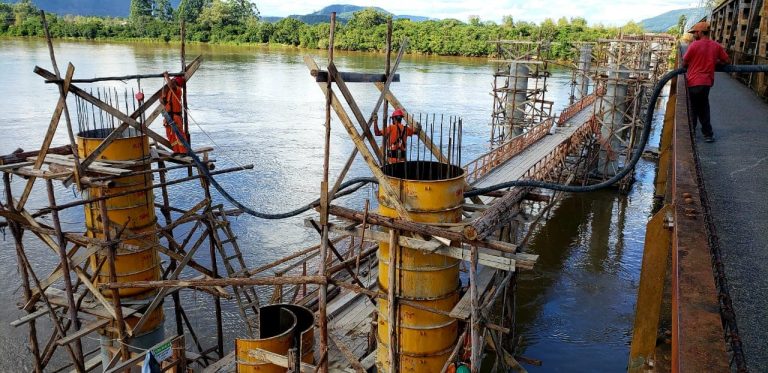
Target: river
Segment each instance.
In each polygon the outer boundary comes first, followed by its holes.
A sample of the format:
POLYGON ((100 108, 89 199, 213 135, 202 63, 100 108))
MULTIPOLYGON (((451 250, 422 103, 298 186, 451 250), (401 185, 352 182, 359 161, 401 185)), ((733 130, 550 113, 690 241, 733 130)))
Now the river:
MULTIPOLYGON (((523 340, 519 354, 544 361, 542 368, 530 367, 530 371, 623 371, 626 367, 645 228, 652 205, 654 164, 642 161, 636 171, 637 183, 626 197, 613 191, 567 196, 551 213, 548 224, 537 231, 527 250, 541 256, 535 271, 522 274, 518 285, 518 328, 523 340)), ((270 47, 189 45, 188 56, 204 55, 203 65, 187 86, 191 116, 190 133, 195 146, 215 145, 218 168, 253 163, 255 169, 216 178, 240 200, 263 211, 278 212, 316 198, 322 176, 322 140, 324 116, 324 98, 303 62, 304 53, 315 55, 319 65, 324 66, 324 52, 270 47)), ((462 116, 464 125, 464 159, 468 161, 486 150, 490 130, 492 66, 486 59, 406 56, 400 64, 401 83, 393 83, 392 90, 409 111, 462 116)), ((31 72, 36 65, 52 70, 47 48, 42 40, 0 39, 0 84, 5 90, 0 105, 0 155, 19 149, 39 149, 57 100, 58 90, 31 72)), ((56 56, 62 72, 71 60, 77 78, 179 70, 178 47, 161 44, 56 41, 56 56)), ((243 215, 232 223, 249 266, 261 265, 316 241, 317 237, 302 226, 305 215, 284 221, 266 221, 243 215)), ((6 231, 0 245, 0 347, 0 371, 29 370, 25 328, 11 328, 8 323, 23 314, 14 306, 21 298, 13 241, 6 231)), ((382 54, 337 52, 334 61, 341 71, 381 72, 382 54)), ((331 144, 331 175, 337 175, 353 146, 337 120, 333 122, 331 144)), ((570 73, 556 69, 549 81, 547 99, 555 101, 554 111, 559 111, 568 103, 570 73)), ((58 258, 28 235, 24 239, 31 257, 41 266, 51 266, 58 258)), ((363 112, 369 113, 379 93, 370 85, 353 85, 352 89, 363 112)), ((190 207, 195 201, 185 196, 199 191, 191 184, 170 189, 178 208, 190 207)), ((70 209, 61 216, 65 230, 82 231, 82 210, 70 209)), ((365 188, 343 202, 356 208, 375 196, 373 189, 365 188)), ((45 195, 39 183, 28 206, 32 209, 45 205, 45 195)), ((209 330, 211 321, 196 316, 202 307, 189 309, 194 324, 209 330)), ((77 199, 77 194, 58 184, 60 203, 77 199)), ((364 164, 358 160, 349 176, 368 176, 364 164)), ((122 90, 138 89, 134 84, 113 83, 100 85, 122 90)), ((141 80, 147 92, 159 88, 160 80, 141 80)), ((63 130, 58 133, 53 145, 67 144, 63 130)), ((23 188, 22 180, 14 179, 13 188, 17 197, 23 188)), ((190 292, 186 301, 192 305, 203 300, 190 292)), ((230 307, 225 314, 226 320, 239 317, 230 307)), ((169 318, 165 328, 170 332, 173 322, 169 318)))

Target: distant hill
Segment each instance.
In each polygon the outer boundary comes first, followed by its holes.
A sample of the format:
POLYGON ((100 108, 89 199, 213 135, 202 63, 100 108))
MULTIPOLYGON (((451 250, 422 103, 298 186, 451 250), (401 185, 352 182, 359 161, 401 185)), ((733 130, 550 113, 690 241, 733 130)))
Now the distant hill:
MULTIPOLYGON (((370 8, 368 7, 344 4, 333 4, 312 13, 301 15, 291 15, 287 17, 296 19, 308 24, 327 23, 332 12, 336 12, 337 22, 345 23, 349 21, 355 12, 370 8)), ((423 16, 401 15, 395 15, 388 11, 379 7, 370 7, 385 14, 390 15, 395 19, 410 19, 411 21, 418 22, 429 20, 433 18, 423 16)), ((276 22, 283 18, 281 17, 263 16, 262 18, 268 22, 276 22)))
MULTIPOLYGON (((130 0, 33 0, 32 2, 35 6, 48 12, 60 15, 104 16, 115 17, 129 17, 130 0)), ((180 0, 171 0, 171 3, 174 8, 178 6, 180 0)), ((0 2, 13 3, 18 2, 18 0, 0 0, 0 2)))
POLYGON ((706 8, 688 8, 684 9, 681 9, 669 11, 660 15, 640 21, 640 25, 646 30, 652 32, 667 32, 671 27, 676 26, 681 15, 685 15, 687 18, 687 25, 690 25, 695 22, 706 16, 708 12, 706 8))
MULTIPOLYGON (((101 16, 118 17, 129 17, 130 0, 32 0, 33 4, 39 8, 51 13, 62 15, 101 16)), ((352 18, 354 12, 366 9, 368 7, 344 4, 333 4, 325 7, 318 11, 303 15, 292 15, 288 17, 297 19, 308 24, 313 24, 329 22, 329 17, 332 12, 336 12, 338 22, 345 23, 352 18)), ((430 17, 406 15, 395 15, 379 7, 373 7, 378 11, 390 15, 395 19, 409 19, 415 22, 430 20, 430 17)), ((266 16, 262 15, 262 19, 267 22, 276 22, 285 17, 266 16)), ((175 9, 182 0, 171 0, 171 4, 175 9)), ((0 2, 11 3, 19 2, 17 0, 0 0, 0 2)))

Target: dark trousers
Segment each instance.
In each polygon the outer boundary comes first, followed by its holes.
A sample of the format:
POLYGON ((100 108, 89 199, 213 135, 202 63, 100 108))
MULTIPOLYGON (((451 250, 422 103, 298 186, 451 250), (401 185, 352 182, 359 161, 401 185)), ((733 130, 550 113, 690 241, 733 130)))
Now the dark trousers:
POLYGON ((709 137, 713 136, 713 132, 710 120, 710 110, 708 97, 711 86, 694 86, 688 87, 688 91, 692 112, 692 124, 695 132, 697 121, 701 124, 702 133, 705 137, 709 137))

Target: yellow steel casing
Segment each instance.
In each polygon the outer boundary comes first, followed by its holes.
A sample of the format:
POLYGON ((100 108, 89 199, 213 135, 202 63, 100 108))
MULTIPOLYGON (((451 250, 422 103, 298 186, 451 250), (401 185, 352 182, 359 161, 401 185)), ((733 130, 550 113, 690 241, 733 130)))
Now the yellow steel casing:
MULTIPOLYGON (((153 186, 151 174, 147 173, 113 179, 113 186, 102 188, 90 188, 84 191, 84 198, 89 199, 113 195, 131 191, 135 192, 105 200, 107 215, 113 229, 111 237, 115 237, 116 231, 125 227, 121 234, 123 244, 117 249, 115 261, 115 270, 118 282, 150 280, 160 280, 159 259, 155 246, 159 243, 157 236, 151 233, 155 228, 156 219, 154 205, 154 196, 152 190, 139 190, 153 186), (143 233, 150 233, 141 239, 124 239, 127 237, 143 233)), ((131 166, 130 171, 146 171, 151 167, 147 160, 149 156, 149 142, 146 135, 134 130, 130 129, 125 131, 107 147, 96 159, 115 161, 130 161, 135 164, 131 166)), ((87 234, 91 238, 105 239, 100 203, 85 204, 85 219, 87 234)), ((98 147, 111 130, 101 129, 82 132, 77 137, 78 153, 82 159, 98 147)), ((91 267, 99 272, 94 282, 97 286, 102 283, 109 282, 110 263, 103 264, 100 269, 95 268, 107 253, 100 253, 91 257, 91 267)), ((120 297, 145 298, 157 292, 153 289, 126 288, 119 290, 120 297)), ((105 297, 111 297, 111 291, 103 291, 105 297)), ((101 174, 89 172, 96 177, 101 174)))
MULTIPOLYGON (((458 167, 429 162, 405 162, 385 166, 382 170, 387 177, 387 181, 398 194, 398 198, 413 221, 424 223, 455 223, 461 221, 465 180, 463 170, 458 167)), ((452 318, 400 304, 398 313, 397 326, 399 364, 398 370, 404 372, 439 372, 455 344, 458 333, 458 322, 452 318)), ((395 273, 396 277, 397 297, 421 304, 425 306, 449 312, 459 300, 459 260, 441 255, 427 253, 412 248, 400 247, 395 273)), ((380 299, 378 303, 377 366, 380 372, 390 372, 389 351, 389 338, 388 301, 380 299)), ((380 242, 378 251, 379 267, 378 275, 380 289, 387 291, 389 284, 390 248, 388 243, 380 242)), ((399 217, 391 201, 386 197, 384 189, 379 187, 379 214, 390 217, 399 217)))
POLYGON ((238 373, 264 372, 269 373, 284 373, 288 369, 270 363, 259 360, 249 355, 249 350, 258 348, 285 356, 292 345, 296 330, 297 322, 296 316, 289 310, 278 305, 272 305, 260 308, 260 327, 261 338, 257 339, 235 339, 236 368, 238 373))
MULTIPOLYGON (((405 355, 419 356, 435 354, 439 354, 444 350, 453 346, 456 339, 458 324, 457 320, 447 316, 415 308, 404 304, 400 304, 398 315, 399 320, 398 335, 401 353, 405 355)), ((379 311, 378 316, 378 340, 389 346, 389 338, 387 326, 388 320, 388 300, 380 299, 377 305, 379 311)), ((449 312, 459 300, 459 293, 455 292, 441 299, 413 301, 421 305, 443 311, 449 312)))
MULTIPOLYGON (((411 299, 432 299, 439 298, 456 291, 459 286, 459 260, 436 254, 426 254, 420 251, 403 247, 401 251, 401 260, 397 268, 398 277, 396 279, 398 290, 402 296, 411 299)), ((379 258, 379 269, 378 273, 379 285, 383 291, 388 290, 389 278, 389 244, 380 243, 378 254, 379 258)))
MULTIPOLYGON (((416 355, 407 355, 403 353, 399 353, 398 372, 440 372, 443 366, 450 356, 453 346, 436 354, 414 356, 416 355)), ((376 366, 378 372, 391 372, 389 356, 389 346, 380 340, 377 340, 378 346, 376 353, 376 366)))

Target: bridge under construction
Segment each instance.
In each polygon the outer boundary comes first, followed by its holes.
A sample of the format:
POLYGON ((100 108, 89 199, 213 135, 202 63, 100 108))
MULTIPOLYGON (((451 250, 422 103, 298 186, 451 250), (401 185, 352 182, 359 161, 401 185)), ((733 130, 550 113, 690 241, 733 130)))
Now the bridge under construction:
MULTIPOLYGON (((490 359, 493 371, 525 371, 525 365, 541 362, 515 354, 515 284, 519 272, 535 268, 538 257, 524 251, 529 238, 565 193, 608 187, 624 192, 632 187, 632 170, 646 146, 655 101, 662 87, 671 77, 655 185, 660 208, 649 222, 628 371, 712 371, 760 369, 768 357, 760 343, 766 331, 760 324, 766 310, 748 300, 758 293, 763 276, 745 269, 763 254, 754 250, 766 237, 758 225, 750 226, 754 240, 739 245, 743 232, 735 213, 751 213, 757 222, 763 209, 753 205, 766 165, 759 134, 765 133, 766 104, 727 76, 719 76, 723 91, 713 90, 713 117, 720 142, 700 146, 691 130, 684 79, 667 74, 679 52, 671 35, 622 36, 577 46, 570 106, 554 116, 546 96, 547 58, 541 44, 497 40, 498 55, 494 57, 491 149, 468 163, 462 159, 462 117, 408 112, 417 104, 401 102, 390 87, 402 78, 397 72, 407 41, 392 60, 391 23, 382 74, 339 71, 333 60, 334 27, 330 27, 328 60, 325 68, 306 56, 307 78, 315 81, 326 99, 323 179, 318 200, 286 214, 265 214, 234 199, 216 181, 216 176, 251 169, 252 165, 217 170, 213 148, 191 147, 186 114, 178 125, 161 102, 168 79, 155 88, 146 83, 164 74, 75 79, 72 63, 62 75, 49 40, 53 72, 37 66, 34 72, 61 93, 40 150, 0 156, 5 195, 0 212, 14 238, 25 314, 11 325, 28 328, 29 361, 36 371, 136 371, 151 356, 164 371, 251 372, 369 371, 394 372, 478 371, 490 359), (248 268, 229 218, 243 213, 274 220, 313 209, 318 213, 305 220, 306 228, 317 232, 319 243, 257 268, 248 268), (389 144, 376 142, 370 126, 388 122, 389 107, 402 110, 408 123, 416 128, 403 161, 389 161, 389 144), (347 134, 354 147, 344 168, 332 180, 329 169, 331 123, 347 134), (189 316, 184 291, 200 292, 216 331, 213 338, 202 338, 189 316), (378 184, 377 203, 361 209, 343 206, 334 200, 368 183, 378 184), (381 93, 367 116, 349 85, 372 84, 381 93), (55 268, 43 267, 29 255, 29 235, 59 258, 55 268), (82 209, 84 218, 82 230, 63 230, 59 215, 66 209, 82 209), (184 144, 187 154, 175 153, 169 140, 150 127, 162 119, 184 144), (73 184, 83 194, 80 201, 60 203, 53 183, 73 184), (657 342, 660 322, 672 326, 671 353, 665 359, 657 342), (169 196, 169 188, 197 184, 182 210, 169 196), (136 81, 137 91, 99 90, 88 83, 136 81), (364 159, 372 177, 345 179, 356 157, 364 159), (48 205, 33 212, 27 206, 32 193, 44 193, 48 205), (734 152, 717 148, 733 144, 751 163, 734 167, 734 152), (743 207, 735 212, 731 204, 733 188, 745 191, 743 207), (240 336, 228 341, 222 324, 241 323, 240 336), (64 350, 69 363, 61 368, 49 366, 57 350, 64 350), (223 316, 224 301, 236 305, 238 320, 223 316), (234 208, 212 202, 216 189, 234 208), (65 132, 68 144, 53 146, 55 134, 65 132), (750 110, 734 110, 730 102, 749 102, 750 110), (100 345, 88 351, 84 338, 97 338, 100 345), (754 148, 735 145, 750 140, 754 148)), ((171 74, 190 81, 201 66, 201 58, 187 62, 182 42, 181 71, 171 74)), ((180 100, 187 114, 186 89, 180 100)))

